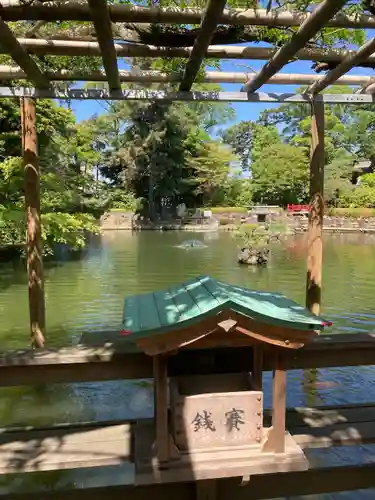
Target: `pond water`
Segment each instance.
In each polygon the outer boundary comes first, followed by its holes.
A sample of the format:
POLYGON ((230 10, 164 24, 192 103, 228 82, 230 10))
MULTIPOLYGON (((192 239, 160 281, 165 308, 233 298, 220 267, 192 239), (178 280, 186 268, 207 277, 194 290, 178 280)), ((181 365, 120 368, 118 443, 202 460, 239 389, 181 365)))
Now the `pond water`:
MULTIPOLYGON (((123 303, 125 295, 162 289, 173 283, 178 283, 195 276, 205 274, 227 282, 255 289, 281 292, 300 303, 304 303, 306 271, 306 236, 294 237, 273 246, 269 265, 264 268, 241 267, 237 263, 237 244, 230 233, 142 232, 134 234, 127 232, 107 232, 91 242, 84 256, 78 260, 65 259, 45 265, 47 323, 48 327, 48 346, 67 346, 77 344, 83 338, 87 342, 99 340, 104 331, 118 332, 120 328, 123 303), (201 241, 205 246, 190 251, 180 247, 183 243, 192 239, 201 241)), ((57 422, 80 421, 151 416, 153 411, 152 389, 148 381, 128 382, 122 380, 102 383, 60 384, 38 387, 0 388, 0 425, 47 425, 57 422)), ((374 297, 375 293, 375 237, 363 235, 326 235, 324 248, 323 293, 323 314, 334 323, 331 334, 375 331, 374 297)), ((375 369, 371 367, 321 369, 316 373, 293 371, 288 374, 288 406, 305 405, 351 403, 375 401, 375 369), (318 386, 313 383, 316 375, 318 386)), ((22 264, 0 264, 0 349, 22 348, 28 345, 28 310, 26 277, 22 264)), ((31 483, 53 485, 73 482, 78 485, 92 483, 92 472, 72 471, 55 474, 33 475, 33 479, 12 481, 12 489, 31 487, 31 483)), ((373 446, 345 450, 334 449, 330 453, 334 461, 347 462, 363 456, 374 458, 373 446)), ((109 469, 95 472, 95 482, 124 482, 124 473, 119 476, 115 469, 108 480, 109 469)), ((374 498, 374 492, 345 494, 346 498, 374 498)), ((311 452, 309 459, 319 461, 319 452, 311 452)), ((265 374, 265 392, 270 386, 270 377, 265 374)), ((4 488, 10 486, 7 478, 0 481, 4 488)), ((266 396, 266 406, 271 402, 266 396)))

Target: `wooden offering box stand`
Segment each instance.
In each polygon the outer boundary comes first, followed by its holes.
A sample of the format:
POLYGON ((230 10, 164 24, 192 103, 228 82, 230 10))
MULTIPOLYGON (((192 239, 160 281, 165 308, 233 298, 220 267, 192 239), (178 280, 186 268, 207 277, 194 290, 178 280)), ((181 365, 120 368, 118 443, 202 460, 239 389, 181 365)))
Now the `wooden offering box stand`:
POLYGON ((130 297, 125 300, 123 333, 129 342, 134 342, 143 352, 153 357, 155 398, 155 422, 140 422, 137 426, 135 440, 136 484, 199 480, 308 469, 306 457, 285 427, 286 399, 286 371, 281 362, 281 349, 298 349, 313 339, 327 322, 280 294, 253 291, 219 282, 207 277, 200 277, 162 292, 130 297), (252 373, 216 374, 168 377, 168 359, 182 349, 221 348, 219 347, 246 346, 252 348, 252 373), (273 361, 272 420, 270 427, 263 426, 262 365, 264 356, 271 356, 273 361))

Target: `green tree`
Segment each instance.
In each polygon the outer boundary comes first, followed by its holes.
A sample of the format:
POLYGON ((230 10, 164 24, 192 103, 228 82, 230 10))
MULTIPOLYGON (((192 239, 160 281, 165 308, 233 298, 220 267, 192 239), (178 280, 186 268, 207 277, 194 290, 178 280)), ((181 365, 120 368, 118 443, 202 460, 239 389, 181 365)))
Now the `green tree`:
POLYGON ((340 198, 352 188, 351 180, 352 168, 354 158, 345 151, 341 151, 341 155, 338 151, 336 158, 329 164, 325 165, 324 174, 324 196, 327 204, 337 206, 340 202, 340 198))
POLYGON ((271 204, 285 205, 291 203, 306 202, 308 194, 308 159, 304 149, 286 144, 280 143, 263 148, 262 153, 252 165, 252 172, 254 187, 253 197, 255 201, 271 204))
POLYGON ((251 163, 257 159, 262 152, 263 148, 271 144, 280 143, 281 140, 276 127, 260 124, 250 121, 242 121, 222 131, 221 135, 224 142, 232 147, 233 152, 238 156, 243 171, 246 173, 251 171, 251 163))
MULTIPOLYGON (((327 203, 344 207, 355 206, 371 206, 373 199, 371 189, 375 188, 361 179, 363 184, 360 189, 351 185, 351 176, 354 163, 359 159, 374 159, 375 119, 371 106, 363 105, 354 108, 345 104, 325 105, 325 151, 326 155, 325 176, 325 196, 327 203)), ((297 104, 288 106, 283 105, 278 108, 265 111, 260 118, 260 123, 282 127, 281 139, 291 145, 308 147, 310 140, 311 120, 309 106, 297 104)), ((353 90, 347 87, 336 87, 325 92, 353 93, 353 90)))
POLYGON ((191 157, 189 163, 194 172, 194 177, 196 185, 196 193, 202 196, 202 201, 205 206, 211 204, 217 190, 227 182, 229 174, 230 165, 234 158, 230 150, 217 142, 211 141, 201 144, 197 149, 195 155, 191 157))
POLYGON ((213 103, 196 103, 152 103, 113 103, 106 114, 96 118, 98 132, 96 136, 102 136, 105 143, 101 153, 100 168, 102 173, 110 182, 112 186, 143 201, 145 213, 153 219, 160 215, 165 208, 173 212, 178 203, 185 202, 187 206, 194 206, 204 203, 211 203, 211 198, 227 176, 229 162, 233 159, 231 152, 210 137, 210 130, 233 117, 233 110, 230 106, 213 103))
POLYGON ((242 121, 222 131, 221 135, 224 142, 232 147, 233 152, 239 157, 241 166, 243 172, 249 172, 250 168, 253 136, 253 132, 256 125, 253 121, 242 121))
POLYGON ((251 180, 235 173, 236 174, 229 174, 225 182, 221 186, 217 186, 212 201, 212 206, 237 207, 244 207, 242 208, 250 207, 252 203, 253 191, 253 186, 251 180))
MULTIPOLYGON (((37 126, 41 176, 41 205, 45 251, 51 253, 55 243, 65 243, 76 249, 81 248, 85 241, 84 235, 86 231, 93 232, 97 230, 94 217, 85 209, 85 199, 88 194, 87 190, 92 180, 91 172, 82 170, 77 164, 83 157, 78 144, 84 142, 81 136, 82 127, 76 124, 72 112, 57 105, 52 101, 44 100, 37 102, 38 121, 37 126)), ((23 246, 25 233, 23 161, 21 157, 21 127, 18 100, 5 99, 0 102, 0 152, 1 156, 0 167, 0 228, 1 246, 14 245, 23 246)), ((86 145, 87 156, 92 154, 86 145)))
MULTIPOLYGON (((281 128, 281 137, 283 141, 295 146, 310 147, 311 137, 311 109, 309 104, 284 104, 279 107, 264 111, 260 116, 259 123, 269 126, 277 126, 281 128)), ((347 116, 351 114, 352 107, 337 105, 325 105, 325 153, 326 163, 330 163, 345 150, 350 155, 346 134, 346 127, 345 120, 347 116)), ((326 90, 325 93, 352 93, 352 89, 348 87, 339 87, 335 86, 334 90, 330 89, 326 90)))

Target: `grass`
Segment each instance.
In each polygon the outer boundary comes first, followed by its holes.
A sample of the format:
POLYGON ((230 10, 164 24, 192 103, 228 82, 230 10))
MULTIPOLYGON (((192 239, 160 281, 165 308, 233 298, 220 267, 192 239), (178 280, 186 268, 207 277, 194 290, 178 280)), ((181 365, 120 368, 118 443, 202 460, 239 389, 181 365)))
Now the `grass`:
MULTIPOLYGON (((327 216, 347 217, 358 218, 364 218, 375 217, 375 208, 360 207, 344 208, 338 208, 328 207, 326 211, 327 216)), ((239 214, 237 215, 247 214, 248 209, 244 207, 213 207, 210 209, 214 215, 223 215, 219 219, 219 225, 229 225, 234 223, 234 219, 227 216, 228 214, 234 215, 239 214)), ((128 208, 124 207, 122 208, 111 208, 110 212, 116 213, 123 212, 133 212, 128 208)), ((283 211, 280 208, 280 213, 283 211)))
POLYGON ((358 218, 362 218, 375 217, 375 209, 371 208, 363 207, 355 207, 351 208, 327 208, 326 215, 330 216, 347 217, 358 218))

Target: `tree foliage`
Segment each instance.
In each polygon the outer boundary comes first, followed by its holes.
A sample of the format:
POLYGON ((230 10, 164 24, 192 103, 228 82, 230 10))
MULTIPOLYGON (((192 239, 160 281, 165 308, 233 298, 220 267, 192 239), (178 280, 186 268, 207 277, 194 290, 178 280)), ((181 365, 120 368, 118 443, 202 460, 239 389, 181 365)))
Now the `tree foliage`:
MULTIPOLYGON (((41 181, 41 203, 43 234, 45 252, 52 253, 55 243, 64 243, 75 249, 83 248, 85 240, 85 233, 97 231, 94 215, 95 212, 92 201, 96 185, 91 175, 93 166, 98 159, 92 151, 93 130, 89 132, 85 123, 76 124, 73 114, 68 110, 58 106, 50 100, 37 101, 37 127, 40 158, 41 181)), ((0 101, 0 228, 1 246, 14 245, 22 247, 25 237, 24 187, 23 161, 21 157, 21 130, 19 108, 17 100, 6 99, 0 101)), ((98 205, 103 201, 96 199, 98 205)))
MULTIPOLYGON (((198 25, 147 23, 112 23, 112 31, 117 42, 169 47, 192 47, 200 29, 198 25)), ((246 42, 258 43, 265 42, 279 48, 297 31, 298 27, 269 27, 265 26, 219 25, 212 38, 211 45, 236 44, 246 42)), ((73 38, 93 40, 97 37, 92 23, 67 21, 61 22, 19 21, 10 23, 11 28, 19 37, 56 38, 73 38)), ((325 27, 307 43, 309 48, 349 48, 362 45, 365 40, 365 30, 325 27)), ((99 57, 83 57, 47 56, 32 56, 42 69, 57 70, 61 69, 76 70, 87 72, 100 68, 101 62, 99 57)), ((265 8, 275 12, 281 8, 291 9, 302 12, 309 12, 316 3, 304 0, 231 0, 227 2, 229 9, 243 8, 248 9, 265 8)), ((112 0, 111 4, 125 3, 142 6, 178 8, 205 8, 205 0, 189 0, 177 2, 173 0, 112 0)), ((354 15, 375 12, 373 0, 353 0, 348 2, 343 10, 354 15)), ((171 59, 165 58, 147 62, 152 68, 173 71, 180 73, 185 65, 179 58, 171 59)), ((337 65, 337 61, 314 62, 313 67, 317 72, 329 70, 337 65)), ((0 56, 0 64, 13 64, 7 56, 0 56)), ((218 62, 210 61, 210 65, 220 66, 218 62)), ((358 65, 365 66, 369 63, 363 62, 358 65)))
MULTIPOLYGON (((204 102, 172 103, 115 102, 107 105, 109 111, 77 125, 72 111, 51 101, 37 101, 39 147, 40 151, 43 237, 49 251, 57 241, 77 248, 83 245, 85 231, 95 231, 95 217, 108 206, 138 209, 152 218, 162 217, 166 211, 172 214, 179 203, 184 202, 188 207, 220 205, 248 206, 252 202, 282 204, 304 202, 308 199, 308 169, 311 120, 309 106, 297 104, 283 105, 263 113, 258 121, 243 121, 223 131, 220 138, 214 137, 216 129, 234 120, 235 112, 229 104, 204 102), (233 170, 239 163, 240 171, 233 170)), ((354 160, 375 157, 375 122, 373 110, 367 105, 351 108, 341 105, 326 106, 326 193, 328 201, 339 206, 371 206, 375 203, 373 178, 364 176, 360 186, 353 187, 350 183, 351 171, 354 160)), ((0 236, 3 244, 24 244, 24 215, 23 172, 21 154, 19 105, 14 99, 3 99, 0 103, 0 236)), ((200 26, 126 23, 116 23, 111 26, 117 41, 169 47, 192 47, 200 26)), ((297 31, 294 27, 236 26, 220 25, 213 36, 212 44, 267 42, 276 48, 281 46, 297 31)), ((65 22, 59 23, 31 21, 9 23, 17 36, 51 38, 70 36, 94 40, 96 36, 91 22, 65 22)), ((346 48, 361 45, 365 38, 364 30, 323 28, 308 44, 313 48, 346 48)), ((101 68, 101 57, 32 56, 41 69, 91 71, 101 68)), ((304 12, 311 10, 312 3, 305 0, 229 0, 228 8, 266 8, 270 11, 287 8, 304 12)), ((157 70, 179 75, 185 69, 186 59, 136 59, 123 61, 134 71, 157 70)), ((111 4, 120 3, 176 8, 205 8, 204 0, 189 0, 178 2, 171 0, 113 0, 111 4)), ((375 13, 374 2, 353 0, 344 7, 349 14, 375 13)), ((208 60, 200 69, 196 86, 199 90, 220 90, 219 86, 199 83, 206 66, 221 67, 218 61, 208 60)), ((338 63, 330 61, 313 64, 317 73, 332 68, 338 63)), ((13 64, 4 54, 0 63, 13 64)), ((177 83, 169 83, 166 89, 175 90, 177 83)), ((347 87, 335 92, 352 92, 347 87)), ((128 88, 139 88, 133 84, 128 88)))
POLYGON ((231 152, 217 141, 212 140, 209 132, 214 127, 233 116, 232 107, 209 103, 205 105, 193 103, 154 104, 136 103, 127 104, 113 103, 106 114, 96 119, 96 125, 105 138, 106 145, 101 154, 100 170, 114 188, 122 188, 144 202, 144 213, 154 219, 167 210, 172 214, 179 203, 195 206, 211 202, 215 189, 227 180, 229 172, 229 165, 234 158, 231 152))
MULTIPOLYGON (((222 132, 223 139, 238 154, 242 168, 250 173, 253 201, 285 205, 289 203, 304 203, 308 201, 308 171, 311 121, 309 105, 300 104, 288 104, 264 111, 256 122, 243 121, 222 132)), ((374 137, 374 112, 368 104, 354 107, 343 104, 325 105, 325 198, 327 203, 341 207, 375 206, 375 186, 372 180, 373 173, 362 176, 358 187, 351 184, 354 162, 363 159, 375 161, 374 137)), ((334 92, 351 93, 352 89, 345 86, 334 92)))

